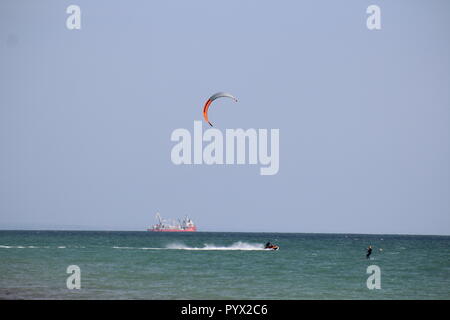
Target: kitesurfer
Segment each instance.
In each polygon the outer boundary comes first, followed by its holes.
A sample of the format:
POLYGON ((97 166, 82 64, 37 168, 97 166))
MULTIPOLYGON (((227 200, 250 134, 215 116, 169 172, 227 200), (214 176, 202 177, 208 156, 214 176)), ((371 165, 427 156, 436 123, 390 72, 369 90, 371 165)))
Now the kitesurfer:
POLYGON ((372 246, 369 246, 367 249, 366 259, 367 258, 368 260, 372 252, 372 246))

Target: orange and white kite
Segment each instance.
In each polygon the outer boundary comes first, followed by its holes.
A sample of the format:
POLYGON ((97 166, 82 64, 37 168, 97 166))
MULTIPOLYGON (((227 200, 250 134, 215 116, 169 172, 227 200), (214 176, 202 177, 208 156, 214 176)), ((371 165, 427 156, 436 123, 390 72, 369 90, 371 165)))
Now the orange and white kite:
POLYGON ((236 103, 237 101, 237 99, 235 97, 228 93, 223 92, 219 92, 211 96, 206 102, 203 109, 203 115, 206 122, 211 126, 213 126, 211 122, 208 119, 208 110, 212 102, 217 99, 223 97, 227 97, 233 99, 236 103))

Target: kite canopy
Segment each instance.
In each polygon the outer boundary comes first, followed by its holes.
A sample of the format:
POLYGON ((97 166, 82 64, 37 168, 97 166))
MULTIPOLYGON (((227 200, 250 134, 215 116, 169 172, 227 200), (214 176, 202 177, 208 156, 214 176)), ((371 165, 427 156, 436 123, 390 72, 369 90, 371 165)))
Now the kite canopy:
POLYGON ((237 99, 232 95, 228 93, 222 92, 218 92, 210 97, 206 102, 203 109, 203 115, 206 122, 211 126, 213 126, 211 122, 208 119, 208 110, 210 106, 213 101, 219 98, 225 97, 233 99, 236 103, 237 101, 237 99))

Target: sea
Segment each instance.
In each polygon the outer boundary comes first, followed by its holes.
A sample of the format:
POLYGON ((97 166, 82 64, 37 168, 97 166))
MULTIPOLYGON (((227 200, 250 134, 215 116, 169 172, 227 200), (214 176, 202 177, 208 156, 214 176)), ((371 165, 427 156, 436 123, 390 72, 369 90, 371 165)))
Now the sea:
POLYGON ((98 231, 0 231, 0 299, 165 299, 228 299, 232 300, 263 299, 337 299, 341 300, 358 299, 450 299, 450 236, 327 234, 211 232, 175 233, 98 231), (269 241, 278 245, 279 251, 265 250, 264 244, 269 241), (373 249, 371 256, 366 259, 366 248, 370 245, 373 249))

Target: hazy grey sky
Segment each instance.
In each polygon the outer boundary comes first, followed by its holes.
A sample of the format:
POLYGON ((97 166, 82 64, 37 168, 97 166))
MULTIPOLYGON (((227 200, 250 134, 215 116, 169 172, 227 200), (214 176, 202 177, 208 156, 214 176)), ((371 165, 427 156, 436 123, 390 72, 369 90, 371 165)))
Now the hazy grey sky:
POLYGON ((0 10, 0 228, 61 228, 143 230, 155 221, 154 212, 173 218, 189 213, 201 230, 254 231, 450 234, 450 42, 450 1, 316 1, 123 1, 37 1, 1 0, 0 10), (177 128, 193 129, 193 120, 202 120, 202 107, 207 97, 218 91, 229 91, 239 99, 238 103, 218 101, 211 116, 218 128, 280 128, 280 170, 276 176, 260 176, 258 166, 175 166, 170 159, 172 131, 177 128), (371 3, 381 7, 382 30, 371 31, 366 28, 366 9, 371 3), (72 3, 82 7, 81 30, 68 30, 66 9, 72 3))

